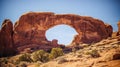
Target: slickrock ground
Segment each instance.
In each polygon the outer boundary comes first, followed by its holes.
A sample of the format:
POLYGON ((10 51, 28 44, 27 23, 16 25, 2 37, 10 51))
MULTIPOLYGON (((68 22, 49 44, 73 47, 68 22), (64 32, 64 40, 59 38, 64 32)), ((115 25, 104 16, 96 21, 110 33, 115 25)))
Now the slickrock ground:
MULTIPOLYGON (((118 41, 118 38, 120 38, 119 36, 115 38, 111 38, 105 39, 97 43, 89 45, 87 44, 81 44, 84 48, 79 50, 75 52, 73 52, 66 54, 63 56, 57 58, 46 63, 40 63, 40 67, 120 67, 120 41, 118 41), (98 53, 99 55, 96 54, 96 56, 92 56, 90 53, 91 51, 98 51, 96 52, 95 53, 99 52, 98 53)), ((33 64, 28 65, 28 67, 35 67, 36 64, 33 63, 33 64)))

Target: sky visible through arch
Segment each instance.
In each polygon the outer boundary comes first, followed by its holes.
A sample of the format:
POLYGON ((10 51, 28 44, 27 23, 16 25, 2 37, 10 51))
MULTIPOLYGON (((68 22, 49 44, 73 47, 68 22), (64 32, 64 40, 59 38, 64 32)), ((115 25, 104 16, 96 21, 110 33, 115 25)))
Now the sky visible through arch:
POLYGON ((49 41, 53 41, 51 40, 56 39, 58 40, 58 44, 63 44, 68 45, 73 41, 74 37, 74 36, 78 34, 75 29, 67 25, 63 24, 59 25, 57 25, 51 28, 46 31, 46 36, 49 41))
POLYGON ((111 24, 113 27, 114 31, 117 31, 117 23, 120 19, 120 0, 0 0, 0 28, 1 26, 1 25, 4 19, 8 18, 9 20, 10 18, 13 23, 14 23, 18 20, 21 15, 27 12, 33 11, 34 12, 53 12, 59 14, 64 14, 69 13, 76 14, 84 16, 90 16, 95 18, 100 19, 106 23, 111 24))

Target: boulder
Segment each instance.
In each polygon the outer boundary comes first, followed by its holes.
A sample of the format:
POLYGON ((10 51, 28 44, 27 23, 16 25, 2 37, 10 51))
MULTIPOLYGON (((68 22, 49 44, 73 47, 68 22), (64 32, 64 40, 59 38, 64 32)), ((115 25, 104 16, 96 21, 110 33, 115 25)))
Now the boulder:
POLYGON ((58 45, 58 40, 54 39, 53 39, 51 43, 51 45, 57 47, 58 45))
POLYGON ((4 20, 4 21, 2 25, 2 27, 0 31, 0 57, 12 55, 16 52, 15 51, 13 39, 13 26, 12 22, 8 19, 4 20))

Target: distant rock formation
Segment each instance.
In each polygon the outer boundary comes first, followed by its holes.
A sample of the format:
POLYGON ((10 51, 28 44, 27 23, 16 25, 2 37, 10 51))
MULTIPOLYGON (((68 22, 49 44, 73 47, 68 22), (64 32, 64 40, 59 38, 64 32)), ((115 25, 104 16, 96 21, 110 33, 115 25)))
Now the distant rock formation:
MULTIPOLYGON (((9 20, 5 20, 5 23, 3 23, 2 28, 0 34, 0 45, 5 46, 3 47, 9 48, 6 50, 3 51, 8 51, 8 50, 10 47, 10 49, 13 48, 13 44, 17 48, 23 47, 24 49, 26 48, 22 46, 26 46, 28 48, 27 46, 32 46, 32 49, 34 45, 36 45, 38 49, 45 49, 49 48, 56 47, 58 46, 57 41, 58 40, 53 40, 52 42, 48 41, 45 35, 46 31, 50 28, 60 24, 65 24, 70 26, 74 28, 78 33, 78 35, 76 35, 73 41, 73 43, 86 43, 91 44, 89 43, 97 42, 101 40, 111 36, 112 34, 112 27, 113 26, 104 24, 104 22, 100 20, 92 18, 93 17, 82 16, 71 14, 55 14, 51 12, 29 12, 29 13, 22 15, 19 19, 15 24, 14 26, 14 30, 13 29, 12 24, 9 20), (14 32, 14 34, 13 35, 13 30, 14 32), (13 43, 14 40, 14 44, 13 43)), ((3 48, 1 47, 0 47, 1 49, 3 48)), ((23 48, 19 49, 21 50, 23 48)))
POLYGON ((111 25, 107 24, 105 24, 106 26, 106 30, 108 34, 109 37, 111 37, 113 32, 113 29, 111 25))
POLYGON ((0 57, 5 56, 13 55, 15 52, 15 50, 13 40, 13 26, 12 22, 8 19, 6 19, 5 21, 4 19, 4 23, 3 21, 2 27, 0 31, 0 57))
POLYGON ((120 34, 120 20, 117 25, 118 25, 118 29, 117 36, 119 36, 120 34))

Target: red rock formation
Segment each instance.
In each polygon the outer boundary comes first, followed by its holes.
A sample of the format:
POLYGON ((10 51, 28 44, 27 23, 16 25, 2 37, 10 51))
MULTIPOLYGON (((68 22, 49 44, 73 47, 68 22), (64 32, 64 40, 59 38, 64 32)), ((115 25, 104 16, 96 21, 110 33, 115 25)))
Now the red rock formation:
POLYGON ((48 29, 56 25, 63 24, 69 25, 70 26, 74 28, 78 33, 78 35, 76 35, 73 41, 73 43, 90 43, 97 42, 112 35, 112 27, 113 26, 104 24, 104 22, 100 20, 92 18, 92 17, 81 16, 72 14, 56 14, 49 12, 38 13, 36 12, 32 12, 25 14, 21 16, 19 20, 15 23, 14 28, 14 35, 13 33, 13 29, 12 24, 10 20, 5 20, 2 26, 2 28, 0 32, 0 45, 3 47, 0 47, 0 54, 3 55, 1 54, 5 55, 12 54, 11 50, 12 51, 14 51, 14 47, 15 47, 20 51, 24 50, 26 48, 35 48, 35 50, 40 49, 51 49, 52 47, 56 47, 58 46, 57 41, 58 40, 54 40, 51 42, 47 40, 45 34, 48 29), (14 40, 14 44, 13 42, 14 40), (16 46, 13 46, 14 45, 16 46))
POLYGON ((0 31, 0 57, 5 56, 13 55, 15 51, 15 49, 13 43, 13 26, 12 22, 8 19, 6 19, 5 21, 4 19, 4 23, 3 21, 2 27, 0 31))
POLYGON ((58 45, 58 40, 54 39, 53 39, 51 43, 51 45, 56 46, 56 48, 59 44, 58 45))
POLYGON ((111 37, 113 32, 113 29, 111 25, 107 24, 105 24, 106 26, 106 30, 108 34, 109 37, 111 37))
POLYGON ((120 34, 120 20, 117 25, 118 25, 118 29, 117 36, 119 36, 120 34))
POLYGON ((16 46, 20 46, 30 44, 35 44, 42 45, 49 44, 49 41, 47 40, 45 35, 46 31, 47 30, 52 27, 56 25, 63 24, 69 25, 70 26, 74 28, 75 28, 78 33, 78 34, 73 41, 73 42, 78 43, 88 43, 97 42, 101 40, 110 36, 111 36, 112 32, 112 26, 108 25, 105 25, 103 21, 96 19, 95 19, 91 17, 82 16, 70 14, 62 14, 64 15, 60 14, 60 15, 49 12, 38 13, 34 12, 30 12, 30 13, 25 14, 21 16, 19 20, 17 21, 14 27, 14 43, 16 46))

